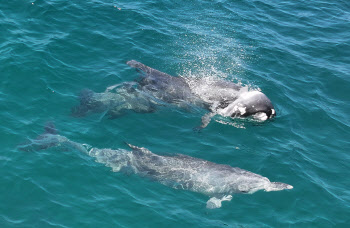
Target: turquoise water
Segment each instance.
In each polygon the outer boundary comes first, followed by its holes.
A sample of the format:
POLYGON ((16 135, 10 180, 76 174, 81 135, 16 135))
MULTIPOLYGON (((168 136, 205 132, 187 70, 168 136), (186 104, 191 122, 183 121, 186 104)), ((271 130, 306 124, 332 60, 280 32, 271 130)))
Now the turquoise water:
POLYGON ((0 120, 0 174, 0 227, 295 227, 350 227, 349 137, 350 127, 350 23, 350 5, 348 1, 229 1, 221 0, 167 1, 100 1, 24 1, 0 1, 0 120), (200 123, 201 113, 166 107, 154 113, 144 114, 133 113, 111 120, 99 113, 82 118, 71 117, 71 108, 78 104, 78 94, 85 87, 101 93, 106 87, 137 78, 138 74, 124 63, 132 58, 167 73, 187 77, 219 77, 260 89, 271 99, 277 111, 277 118, 265 123, 217 119, 199 134, 191 129, 200 123), (204 207, 208 197, 197 193, 176 190, 137 176, 113 172, 86 155, 74 150, 65 151, 52 149, 30 152, 18 151, 18 144, 43 132, 43 127, 47 121, 54 121, 60 134, 72 140, 102 148, 126 148, 124 141, 147 148, 155 153, 164 154, 180 153, 235 167, 239 167, 294 186, 293 190, 274 192, 260 192, 250 195, 234 195, 232 202, 224 202, 221 209, 209 210, 204 207))

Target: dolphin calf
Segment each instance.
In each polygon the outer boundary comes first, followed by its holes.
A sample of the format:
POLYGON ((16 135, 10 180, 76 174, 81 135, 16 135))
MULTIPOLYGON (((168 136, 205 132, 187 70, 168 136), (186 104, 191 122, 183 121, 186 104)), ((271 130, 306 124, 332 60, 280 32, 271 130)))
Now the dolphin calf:
POLYGON ((207 203, 207 208, 220 208, 222 201, 230 201, 233 194, 240 193, 251 194, 259 190, 270 191, 276 191, 294 188, 290 185, 279 182, 271 182, 268 178, 236 167, 232 167, 228 165, 218 164, 198 158, 180 154, 172 156, 165 156, 156 154, 143 147, 139 147, 127 144, 131 150, 119 149, 101 149, 72 141, 65 137, 57 134, 52 124, 48 125, 44 134, 40 135, 37 139, 31 141, 31 143, 21 146, 21 149, 27 150, 31 149, 38 150, 46 149, 50 147, 57 147, 72 148, 85 153, 95 158, 97 162, 104 164, 109 167, 115 172, 122 172, 133 173, 146 178, 157 181, 162 184, 177 189, 181 189, 201 193, 210 197, 207 203))
POLYGON ((260 91, 248 91, 248 89, 232 82, 221 80, 213 80, 209 83, 202 80, 193 80, 178 76, 172 76, 152 68, 134 60, 126 62, 131 67, 136 69, 141 73, 141 77, 134 81, 123 83, 108 87, 103 93, 96 93, 90 90, 83 90, 80 95, 80 104, 72 109, 73 116, 83 116, 91 112, 106 112, 110 118, 116 118, 123 115, 129 111, 143 113, 147 113, 156 111, 157 107, 168 104, 174 104, 180 107, 187 108, 193 106, 202 108, 210 111, 202 117, 202 124, 197 128, 201 129, 205 127, 209 124, 212 117, 219 115, 224 117, 239 118, 251 117, 258 120, 264 121, 268 119, 273 118, 276 114, 274 107, 268 97, 260 91))

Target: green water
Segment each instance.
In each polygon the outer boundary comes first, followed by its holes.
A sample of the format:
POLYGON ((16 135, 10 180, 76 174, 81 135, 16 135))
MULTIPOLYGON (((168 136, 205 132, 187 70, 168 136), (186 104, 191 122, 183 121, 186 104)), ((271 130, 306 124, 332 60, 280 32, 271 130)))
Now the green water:
POLYGON ((0 1, 0 146, 0 227, 272 227, 346 227, 350 225, 349 157, 350 104, 350 42, 350 4, 346 1, 227 1, 223 0, 161 1, 34 1, 0 1), (71 108, 78 104, 78 94, 84 87, 101 93, 109 86, 138 78, 137 72, 124 63, 132 58, 169 74, 187 77, 217 77, 260 89, 272 100, 277 112, 276 118, 265 123, 216 118, 199 134, 191 129, 200 123, 202 112, 190 112, 172 107, 165 107, 153 113, 144 114, 132 113, 112 120, 99 113, 80 118, 71 117, 71 108), (60 134, 72 140, 102 148, 126 148, 124 142, 145 147, 157 154, 173 154, 178 153, 240 168, 268 177, 272 181, 279 181, 294 185, 294 190, 275 192, 260 192, 250 195, 234 195, 232 202, 224 202, 220 209, 209 210, 204 207, 208 197, 198 193, 176 190, 137 176, 116 173, 79 151, 52 149, 28 152, 19 151, 17 145, 42 133, 46 121, 53 121, 60 134))

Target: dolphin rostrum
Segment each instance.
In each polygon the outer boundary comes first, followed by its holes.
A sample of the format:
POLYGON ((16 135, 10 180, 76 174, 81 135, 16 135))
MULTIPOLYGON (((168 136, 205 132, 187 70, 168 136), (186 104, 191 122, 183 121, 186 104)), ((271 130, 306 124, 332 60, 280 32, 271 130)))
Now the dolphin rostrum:
POLYGON ((210 111, 202 119, 202 123, 199 127, 199 129, 206 127, 213 116, 220 115, 226 117, 239 118, 250 117, 263 121, 274 117, 276 114, 274 107, 268 97, 260 91, 248 91, 248 89, 232 82, 217 79, 209 82, 201 80, 190 80, 189 78, 172 76, 147 66, 134 60, 126 62, 130 67, 135 68, 142 73, 140 78, 131 82, 126 82, 108 87, 103 93, 96 93, 90 90, 83 90, 80 95, 80 105, 73 108, 72 112, 74 116, 83 116, 90 112, 106 112, 112 118, 118 117, 129 111, 145 113, 154 112, 158 106, 169 104, 174 104, 180 107, 187 108, 193 106, 202 108, 210 111))
POLYGON ((82 144, 74 142, 63 136, 57 134, 50 125, 46 128, 46 132, 30 143, 21 146, 21 149, 26 150, 32 149, 37 150, 45 149, 56 146, 72 148, 85 153, 95 158, 97 162, 104 164, 109 167, 115 172, 122 172, 133 173, 159 182, 167 186, 177 189, 181 189, 201 193, 210 197, 207 203, 207 208, 220 208, 222 201, 230 201, 234 193, 242 193, 251 194, 259 190, 270 191, 276 191, 293 188, 293 186, 279 182, 271 182, 268 178, 236 167, 232 167, 228 165, 218 164, 201 159, 180 154, 172 156, 165 156, 156 154, 143 147, 139 147, 128 144, 131 150, 119 149, 101 149, 92 147, 86 144, 82 144))

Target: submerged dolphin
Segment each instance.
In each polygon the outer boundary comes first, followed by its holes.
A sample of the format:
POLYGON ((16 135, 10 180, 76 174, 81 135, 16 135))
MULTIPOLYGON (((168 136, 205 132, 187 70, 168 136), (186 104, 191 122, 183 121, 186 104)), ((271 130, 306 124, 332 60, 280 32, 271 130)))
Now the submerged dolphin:
POLYGON ((292 186, 284 183, 276 182, 270 182, 268 178, 242 169, 212 162, 197 158, 179 154, 174 156, 165 156, 155 154, 145 148, 128 145, 132 150, 116 149, 98 149, 85 144, 76 143, 63 136, 56 134, 54 127, 50 125, 46 127, 46 132, 30 143, 20 148, 27 150, 32 147, 35 150, 44 149, 56 146, 73 148, 85 153, 95 158, 97 162, 104 164, 109 167, 115 172, 119 171, 136 174, 159 182, 167 186, 177 189, 187 190, 204 194, 211 197, 207 203, 207 208, 220 208, 222 201, 230 201, 234 193, 244 193, 251 194, 259 190, 272 191, 276 191, 293 188, 292 186))
POLYGON ((126 62, 129 66, 135 68, 143 74, 138 80, 131 82, 127 82, 107 88, 106 92, 100 93, 95 93, 90 90, 83 90, 80 96, 80 105, 73 108, 73 115, 78 116, 83 116, 90 112, 102 112, 106 111, 111 118, 119 117, 129 110, 137 112, 154 112, 159 105, 171 104, 175 104, 181 107, 187 107, 192 105, 206 109, 210 112, 202 117, 202 125, 198 128, 203 128, 208 125, 212 117, 218 114, 225 117, 252 117, 263 121, 274 117, 276 114, 274 107, 266 95, 259 91, 249 91, 245 88, 232 82, 220 80, 214 80, 202 87, 205 89, 197 90, 191 84, 200 84, 202 81, 190 81, 183 77, 175 77, 159 71, 134 60, 126 62))

